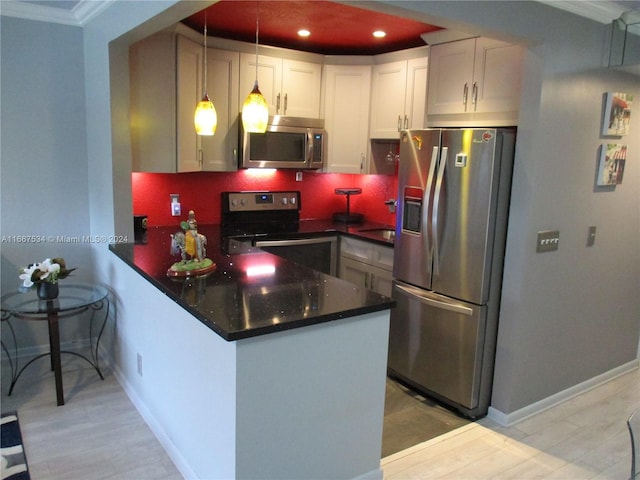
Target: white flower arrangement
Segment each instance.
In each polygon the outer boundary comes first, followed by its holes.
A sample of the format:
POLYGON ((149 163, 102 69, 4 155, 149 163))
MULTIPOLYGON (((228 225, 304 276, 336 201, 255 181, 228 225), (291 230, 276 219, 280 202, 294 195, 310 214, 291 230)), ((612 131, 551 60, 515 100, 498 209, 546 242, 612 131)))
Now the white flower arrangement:
POLYGON ((41 282, 48 282, 54 284, 60 279, 66 278, 76 268, 67 269, 63 258, 53 258, 55 259, 46 258, 43 262, 31 264, 26 267, 21 267, 19 277, 22 282, 22 289, 28 289, 41 282))

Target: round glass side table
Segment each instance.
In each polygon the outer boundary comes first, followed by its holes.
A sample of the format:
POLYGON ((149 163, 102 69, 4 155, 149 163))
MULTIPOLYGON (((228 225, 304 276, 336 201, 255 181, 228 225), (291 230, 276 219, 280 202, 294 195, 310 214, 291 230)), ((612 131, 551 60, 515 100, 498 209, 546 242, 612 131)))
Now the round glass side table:
POLYGON ((84 283, 74 284, 59 282, 59 296, 52 300, 41 300, 34 290, 23 292, 16 290, 0 297, 1 309, 1 321, 9 326, 13 342, 13 358, 3 339, 1 346, 9 360, 11 371, 11 383, 9 392, 10 396, 17 381, 26 368, 36 360, 45 356, 51 356, 51 368, 55 376, 57 405, 64 405, 64 394, 62 381, 61 354, 70 354, 80 357, 94 367, 100 378, 104 379, 99 366, 98 350, 100 339, 105 328, 109 310, 108 290, 102 286, 84 283), (18 364, 18 345, 13 327, 11 323, 12 318, 28 321, 48 321, 50 351, 36 356, 20 368, 18 364), (59 320, 82 314, 89 311, 89 335, 91 359, 77 352, 62 350, 60 344, 59 320))

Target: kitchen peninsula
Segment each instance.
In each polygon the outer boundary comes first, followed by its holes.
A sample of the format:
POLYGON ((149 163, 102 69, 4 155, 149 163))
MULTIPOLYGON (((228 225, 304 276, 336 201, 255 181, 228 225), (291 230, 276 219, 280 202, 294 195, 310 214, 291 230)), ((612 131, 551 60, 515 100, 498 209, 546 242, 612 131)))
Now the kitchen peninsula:
POLYGON ((145 243, 110 245, 110 250, 125 263, 114 263, 120 307, 141 322, 114 333, 123 343, 133 335, 141 336, 144 347, 124 368, 138 369, 136 392, 146 392, 142 401, 147 407, 155 431, 184 475, 203 478, 383 478, 379 465, 384 405, 390 299, 328 275, 295 264, 255 248, 222 239, 217 226, 198 227, 208 240, 207 255, 217 266, 207 276, 177 280, 167 277, 167 268, 178 259, 170 253, 170 236, 177 228, 150 228, 145 243))

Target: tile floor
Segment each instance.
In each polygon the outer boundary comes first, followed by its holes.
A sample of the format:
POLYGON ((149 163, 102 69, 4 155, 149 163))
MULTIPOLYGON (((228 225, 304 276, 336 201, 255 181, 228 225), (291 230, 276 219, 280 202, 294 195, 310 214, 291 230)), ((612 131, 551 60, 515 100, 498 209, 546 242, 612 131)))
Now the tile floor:
MULTIPOLYGON (((504 428, 487 419, 464 425, 448 433, 383 458, 381 462, 385 480, 424 479, 609 479, 626 480, 630 470, 630 443, 625 421, 629 414, 640 405, 640 370, 636 369, 601 386, 508 428, 504 428)), ((181 476, 111 373, 105 368, 105 381, 100 381, 95 372, 74 357, 63 356, 66 406, 56 407, 52 372, 48 372, 46 359, 32 364, 28 375, 20 379, 11 397, 7 397, 9 378, 3 361, 1 392, 2 411, 18 410, 32 480, 78 479, 141 480, 145 479, 178 480, 181 476)))
POLYGON ((465 419, 430 399, 423 396, 388 378, 386 388, 385 409, 383 429, 382 452, 382 458, 444 434, 468 424, 470 420, 465 419))

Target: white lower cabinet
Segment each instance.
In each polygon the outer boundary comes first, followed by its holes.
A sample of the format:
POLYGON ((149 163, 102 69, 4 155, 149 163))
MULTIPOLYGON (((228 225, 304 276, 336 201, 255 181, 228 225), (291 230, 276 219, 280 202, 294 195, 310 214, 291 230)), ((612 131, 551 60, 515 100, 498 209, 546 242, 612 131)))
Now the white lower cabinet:
POLYGON ((345 236, 340 238, 340 256, 339 277, 352 283, 362 287, 390 297, 392 292, 393 247, 345 236))

